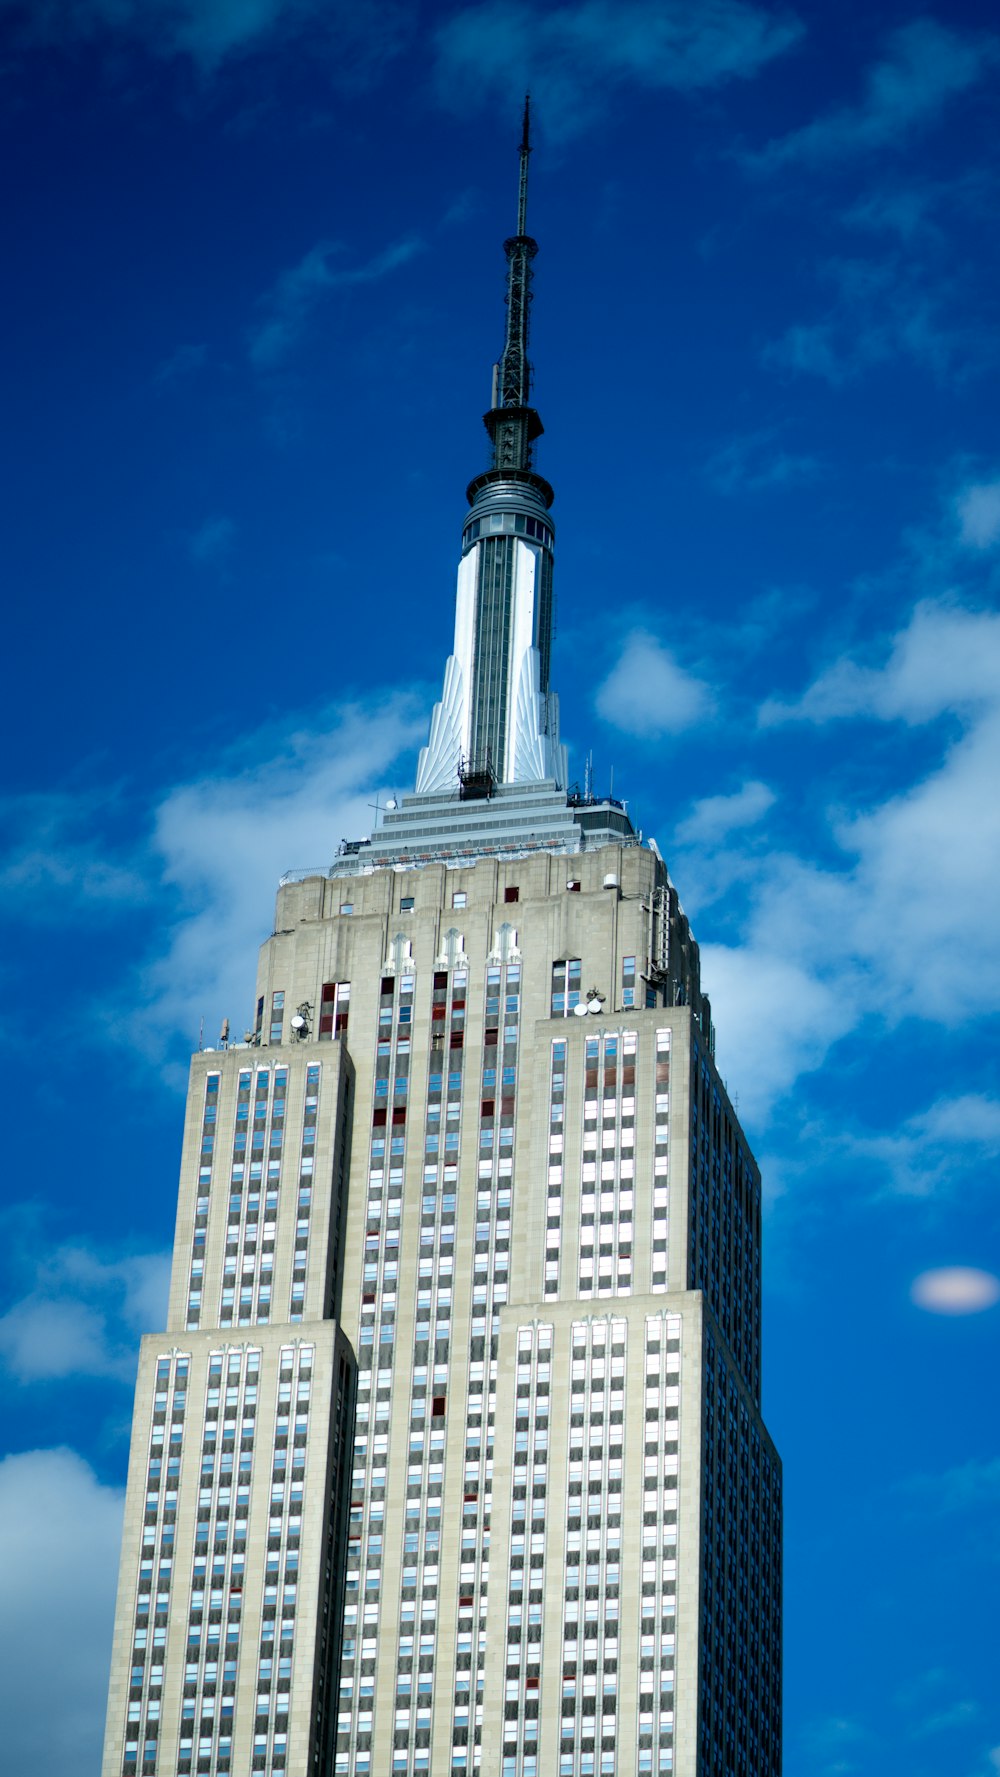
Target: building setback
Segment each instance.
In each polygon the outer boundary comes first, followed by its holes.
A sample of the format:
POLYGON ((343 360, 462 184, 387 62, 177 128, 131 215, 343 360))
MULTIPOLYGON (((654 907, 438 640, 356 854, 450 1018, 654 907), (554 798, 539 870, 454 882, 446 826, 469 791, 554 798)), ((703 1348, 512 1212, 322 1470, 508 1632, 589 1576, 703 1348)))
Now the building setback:
POLYGON ((780 1777, 781 1471, 760 1414, 760 1177, 715 1065, 711 1007, 700 986, 698 949, 656 845, 640 843, 622 803, 570 791, 550 675, 553 557, 552 490, 533 466, 541 422, 531 403, 526 326, 535 243, 526 233, 528 130, 525 113, 517 232, 508 242, 507 325, 488 415, 493 463, 470 484, 457 593, 455 642, 413 793, 388 809, 372 837, 343 845, 331 869, 282 879, 273 934, 259 953, 255 1023, 244 1043, 192 1059, 167 1332, 143 1339, 137 1388, 103 1777, 262 1772, 294 1777, 780 1777))

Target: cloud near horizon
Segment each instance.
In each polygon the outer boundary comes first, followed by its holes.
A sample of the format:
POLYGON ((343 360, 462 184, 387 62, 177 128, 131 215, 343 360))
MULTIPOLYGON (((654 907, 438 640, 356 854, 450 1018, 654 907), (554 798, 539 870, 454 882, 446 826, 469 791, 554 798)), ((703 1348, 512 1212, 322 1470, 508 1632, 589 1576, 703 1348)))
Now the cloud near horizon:
POLYGON ((0 1640, 0 1708, 4 1723, 5 1769, 38 1777, 58 1777, 100 1769, 124 1496, 124 1489, 103 1485, 89 1464, 72 1449, 50 1448, 17 1452, 0 1460, 0 1559, 5 1605, 0 1640), (54 1673, 58 1678, 58 1707, 54 1707, 54 1673))

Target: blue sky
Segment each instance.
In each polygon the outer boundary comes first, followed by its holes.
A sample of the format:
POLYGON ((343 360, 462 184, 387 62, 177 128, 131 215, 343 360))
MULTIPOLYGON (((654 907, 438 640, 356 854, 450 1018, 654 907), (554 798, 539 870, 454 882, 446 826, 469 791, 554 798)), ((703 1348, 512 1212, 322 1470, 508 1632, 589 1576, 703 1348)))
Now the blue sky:
POLYGON ((1 1700, 10 1770, 62 1777, 96 1773, 136 1337, 162 1320, 187 1052, 226 1015, 242 1025, 280 871, 327 862, 341 837, 366 831, 375 796, 408 787, 451 640, 453 585, 466 482, 487 460, 482 415, 502 332, 503 235, 512 227, 520 98, 529 83, 538 108, 530 223, 540 242, 533 321, 541 468, 558 490, 556 681, 577 775, 587 755, 662 848, 701 941, 724 1070, 768 1179, 765 1405, 787 1472, 787 1777, 987 1777, 1000 1770, 1000 1721, 991 1656, 997 1583, 998 1092, 995 1063, 1000 967, 1000 496, 998 264, 1000 34, 988 6, 676 4, 342 4, 331 0, 0 0, 5 390, 3 577, 8 593, 1 885, 10 1072, 16 1080, 2 1213, 1 1700), (47 1710, 55 1622, 67 1706, 58 1721, 47 1710))

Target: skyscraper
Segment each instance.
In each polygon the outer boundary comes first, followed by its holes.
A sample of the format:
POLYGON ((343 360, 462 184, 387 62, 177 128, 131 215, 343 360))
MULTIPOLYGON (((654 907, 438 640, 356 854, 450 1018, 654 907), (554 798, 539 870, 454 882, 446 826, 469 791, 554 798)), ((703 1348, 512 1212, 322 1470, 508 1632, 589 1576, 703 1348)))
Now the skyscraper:
POLYGON ((715 1067, 711 1007, 700 986, 698 949, 661 856, 635 832, 623 803, 570 789, 550 671, 554 537, 551 488, 533 464, 541 422, 532 404, 526 340, 535 243, 527 233, 528 111, 521 144, 517 232, 507 241, 507 331, 486 419, 493 462, 469 484, 451 655, 412 793, 388 809, 371 837, 343 845, 330 869, 282 879, 273 934, 259 953, 255 1019, 243 1043, 193 1059, 167 1333, 144 1339, 136 1400, 104 1777, 258 1771, 295 1777, 620 1777, 779 1777, 781 1468, 760 1416, 760 1176, 715 1067))

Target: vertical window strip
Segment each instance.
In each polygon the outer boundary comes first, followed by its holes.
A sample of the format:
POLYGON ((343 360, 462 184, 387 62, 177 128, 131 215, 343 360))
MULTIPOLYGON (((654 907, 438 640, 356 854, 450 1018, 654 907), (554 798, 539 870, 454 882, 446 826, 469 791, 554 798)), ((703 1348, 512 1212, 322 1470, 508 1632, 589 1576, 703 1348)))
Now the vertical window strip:
MULTIPOLYGON (((408 955, 405 968, 388 972, 381 978, 372 1104, 365 1245, 358 1352, 358 1399, 352 1475, 352 1533, 349 1548, 344 1640, 365 1646, 376 1639, 380 1617, 384 1508, 396 1332, 396 1300, 406 1140, 407 1101, 415 976, 408 955)), ((337 1755, 348 1752, 354 1770, 370 1769, 370 1738, 362 1749, 358 1738, 364 1731, 358 1691, 338 1718, 337 1755)))
POLYGON ((548 1440, 553 1341, 553 1326, 539 1323, 518 1330, 514 1442, 510 1530, 510 1553, 506 1623, 506 1666, 502 1768, 507 1777, 538 1777, 538 1738, 541 1680, 548 1485, 548 1440))
POLYGON ((200 1324, 204 1284, 204 1268, 212 1171, 218 1134, 217 1123, 221 1075, 209 1072, 206 1077, 194 1228, 188 1285, 186 1324, 188 1328, 195 1328, 200 1324))
MULTIPOLYGON (((669 1153, 670 1131, 670 1057, 671 1031, 667 1029, 657 1029, 654 1084, 654 1169, 652 1203, 651 1248, 651 1292, 664 1293, 667 1289, 669 1250, 669 1153)), ((692 1215, 692 1225, 698 1219, 692 1215)))
MULTIPOLYGON (((294 1669, 299 1553, 306 1484, 306 1445, 315 1350, 311 1343, 298 1341, 281 1347, 279 1358, 278 1395, 271 1469, 267 1548, 260 1635, 257 1653, 257 1696, 253 1756, 253 1768, 282 1773, 287 1765, 287 1728, 278 1725, 289 1718, 294 1669)), ((311 1683, 311 1659, 307 1666, 311 1683)))
POLYGON ((158 1760, 160 1699, 165 1677, 164 1666, 170 1592, 173 1576, 173 1548, 190 1369, 190 1354, 176 1353, 157 1356, 147 1460, 145 1508, 132 1634, 132 1670, 124 1727, 123 1777, 134 1777, 140 1767, 155 1772, 158 1760))
POLYGON ((317 1139, 321 1074, 320 1064, 309 1064, 306 1069, 305 1096, 299 1158, 296 1209, 296 1227, 288 1319, 293 1322, 302 1320, 305 1302, 315 1161, 315 1148, 317 1139))
POLYGON ((225 1734, 217 1700, 235 1697, 240 1644, 247 1527, 251 1495, 260 1356, 258 1349, 239 1348, 209 1353, 202 1427, 201 1480, 198 1503, 188 1622, 187 1659, 176 1769, 181 1775, 196 1769, 208 1757, 215 1772, 231 1770, 231 1739, 225 1734), (204 1721, 213 1718, 212 1736, 203 1734, 204 1721))
POLYGON ((624 1444, 624 1408, 627 1355, 627 1321, 610 1315, 578 1320, 571 1327, 571 1417, 567 1475, 566 1562, 563 1621, 564 1650, 559 1777, 590 1777, 591 1772, 616 1771, 622 1493, 624 1444), (594 1698, 594 1714, 586 1710, 585 1699, 594 1698), (585 1670, 593 1662, 596 1674, 585 1670))
POLYGON ((450 1343, 462 1073, 468 977, 465 965, 435 972, 432 987, 432 1038, 428 1069, 421 1207, 420 1255, 411 1388, 407 1489, 399 1615, 401 1629, 398 1654, 394 1768, 408 1769, 411 1756, 419 1763, 430 1740, 430 1673, 421 1670, 419 1662, 433 1652, 436 1640, 447 1381, 450 1343))
POLYGON ((646 1316, 644 1357, 646 1437, 644 1455, 640 1617, 640 1693, 637 1771, 640 1777, 673 1771, 674 1693, 674 1661, 676 1642, 677 1534, 679 1503, 679 1420, 681 1348, 681 1317, 673 1313, 646 1316))
POLYGON ((584 1065, 580 1251, 577 1288, 580 1298, 621 1296, 633 1293, 634 1186, 635 1182, 635 1088, 638 1040, 636 1031, 603 1032, 585 1040, 584 1065))
POLYGON ((543 1288, 545 1296, 558 1296, 560 1278, 565 1128, 565 1095, 567 1044, 562 1038, 552 1041, 550 1056, 549 1129, 546 1235, 543 1288))
MULTIPOLYGON (((488 1544, 492 1497, 493 1437, 491 1421, 495 1418, 499 1313, 508 1296, 515 1118, 518 1081, 521 990, 521 962, 488 960, 485 985, 484 1034, 478 1140, 477 1209, 472 1301, 471 1351, 482 1353, 482 1389, 473 1394, 472 1384, 481 1380, 470 1371, 467 1413, 464 1489, 467 1504, 478 1501, 479 1566, 475 1590, 460 1589, 459 1636, 469 1635, 470 1669, 476 1678, 476 1698, 469 1740, 482 1722, 481 1681, 485 1659, 487 1598, 489 1577, 488 1544)), ((452 1739, 462 1724, 454 1717, 452 1739)), ((477 1749, 470 1744, 473 1766, 477 1749)))

